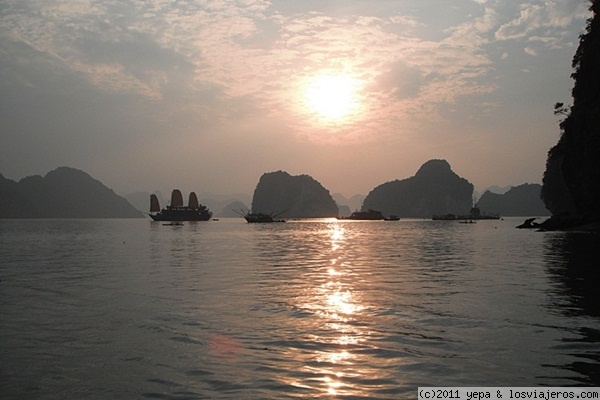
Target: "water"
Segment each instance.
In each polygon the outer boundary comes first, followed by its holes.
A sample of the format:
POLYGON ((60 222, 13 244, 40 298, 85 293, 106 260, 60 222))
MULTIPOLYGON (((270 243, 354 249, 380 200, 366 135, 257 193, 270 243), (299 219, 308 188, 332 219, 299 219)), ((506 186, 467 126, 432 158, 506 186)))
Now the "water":
POLYGON ((146 220, 0 220, 0 399, 97 399, 120 398, 178 399, 294 399, 298 398, 415 399, 417 386, 600 385, 600 274, 596 266, 600 253, 598 236, 589 234, 545 233, 513 229, 523 219, 511 219, 463 224, 447 221, 409 220, 386 222, 319 220, 293 221, 283 224, 246 224, 241 218, 168 226, 146 220))

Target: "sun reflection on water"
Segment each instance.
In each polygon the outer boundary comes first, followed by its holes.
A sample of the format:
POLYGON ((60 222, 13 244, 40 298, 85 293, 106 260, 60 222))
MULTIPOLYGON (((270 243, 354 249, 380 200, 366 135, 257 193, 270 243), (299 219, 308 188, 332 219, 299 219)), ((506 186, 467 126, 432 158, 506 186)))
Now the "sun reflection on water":
POLYGON ((363 368, 366 363, 357 350, 367 338, 368 332, 361 320, 364 308, 363 294, 357 281, 358 276, 352 267, 352 260, 348 259, 347 250, 349 243, 346 230, 341 224, 334 222, 328 225, 329 230, 324 238, 327 243, 323 245, 325 269, 313 280, 314 286, 308 289, 302 299, 303 303, 300 307, 311 312, 314 319, 311 323, 319 326, 318 335, 311 335, 310 341, 321 346, 310 356, 305 358, 304 372, 317 377, 309 380, 305 384, 329 395, 360 395, 360 389, 350 380, 365 378, 367 373, 363 368))
POLYGON ((354 314, 359 311, 363 308, 360 304, 355 304, 352 297, 352 293, 348 290, 340 291, 339 290, 332 293, 327 296, 327 302, 332 310, 334 310, 336 314, 340 316, 340 318, 345 318, 350 315, 354 314))

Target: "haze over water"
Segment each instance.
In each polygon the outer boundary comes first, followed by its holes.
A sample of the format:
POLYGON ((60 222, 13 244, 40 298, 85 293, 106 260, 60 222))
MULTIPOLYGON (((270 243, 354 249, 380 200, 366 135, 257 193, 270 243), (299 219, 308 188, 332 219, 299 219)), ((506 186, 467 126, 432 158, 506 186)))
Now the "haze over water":
POLYGON ((384 399, 415 398, 417 386, 537 386, 600 385, 598 361, 600 354, 600 305, 597 292, 598 274, 594 267, 599 257, 596 234, 545 233, 513 229, 522 219, 479 221, 475 224, 425 220, 377 221, 298 220, 280 224, 248 224, 240 218, 171 226, 145 220, 0 220, 0 397, 21 399, 88 398, 157 398, 161 399, 252 398, 363 398, 384 399))

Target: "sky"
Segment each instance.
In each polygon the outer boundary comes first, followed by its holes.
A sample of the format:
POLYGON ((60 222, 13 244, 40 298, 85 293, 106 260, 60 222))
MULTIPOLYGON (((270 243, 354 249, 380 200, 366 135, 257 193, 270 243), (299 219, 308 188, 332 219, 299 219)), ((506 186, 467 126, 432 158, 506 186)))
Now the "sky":
POLYGON ((492 185, 506 186, 541 182, 548 150, 557 142, 560 132, 553 106, 557 102, 571 103, 571 61, 590 14, 586 0, 180 0, 0 0, 0 173, 13 181, 66 166, 83 170, 123 196, 138 191, 170 193, 172 188, 203 193, 252 193, 262 173, 282 170, 294 175, 309 174, 332 193, 365 194, 382 183, 413 176, 421 165, 431 159, 447 159, 454 171, 481 190, 492 185))

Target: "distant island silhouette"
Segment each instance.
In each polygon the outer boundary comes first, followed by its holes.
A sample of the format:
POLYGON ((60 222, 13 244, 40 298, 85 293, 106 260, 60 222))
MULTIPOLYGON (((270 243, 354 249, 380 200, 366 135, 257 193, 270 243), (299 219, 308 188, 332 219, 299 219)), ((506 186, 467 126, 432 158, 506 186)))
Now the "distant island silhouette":
MULTIPOLYGON (((330 192, 310 175, 293 176, 284 171, 267 172, 260 177, 252 198, 251 207, 247 207, 246 203, 227 196, 217 199, 202 199, 200 203, 222 210, 215 213, 216 217, 237 217, 239 212, 249 211, 281 214, 285 218, 314 218, 348 216, 352 211, 373 209, 379 211, 385 216, 395 215, 404 218, 430 218, 434 215, 451 214, 467 214, 473 205, 473 184, 453 172, 447 160, 429 160, 422 165, 415 176, 378 185, 367 196, 357 195, 352 198, 354 208, 336 202, 330 192)), ((0 218, 143 218, 149 209, 149 194, 144 192, 135 193, 128 196, 129 202, 83 171, 61 166, 44 176, 31 176, 17 182, 4 178, 0 173, 0 218), (137 210, 132 204, 137 204, 137 210)), ((503 195, 485 192, 477 204, 483 212, 496 213, 506 216, 542 216, 549 215, 540 197, 541 186, 536 184, 525 184, 510 189, 503 195)), ((337 193, 336 197, 340 202, 350 201, 337 193)), ((159 192, 155 192, 163 204, 167 204, 159 192)))
POLYGON ((545 206, 541 198, 541 190, 542 186, 538 184, 524 184, 510 188, 507 192, 501 194, 493 193, 488 190, 481 197, 477 203, 477 207, 490 213, 497 214, 504 216, 540 216, 538 217, 550 216, 550 212, 545 206))
POLYGON ((430 218, 435 214, 466 214, 473 205, 473 192, 474 186, 469 182, 452 171, 450 164, 445 160, 428 160, 420 167, 415 176, 401 180, 397 180, 379 185, 368 194, 364 201, 363 209, 371 209, 380 211, 385 215, 396 215, 400 217, 425 218, 430 218))
POLYGON ((18 182, 7 179, 0 174, 0 218, 140 218, 144 215, 126 200, 83 171, 66 167, 61 167, 47 173, 44 177, 38 176, 32 176, 24 178, 18 182))
POLYGON ((252 201, 252 211, 256 213, 274 213, 286 218, 311 218, 336 217, 339 213, 338 208, 329 191, 313 178, 307 175, 293 176, 283 171, 277 171, 263 174, 260 179, 255 189, 252 201))

